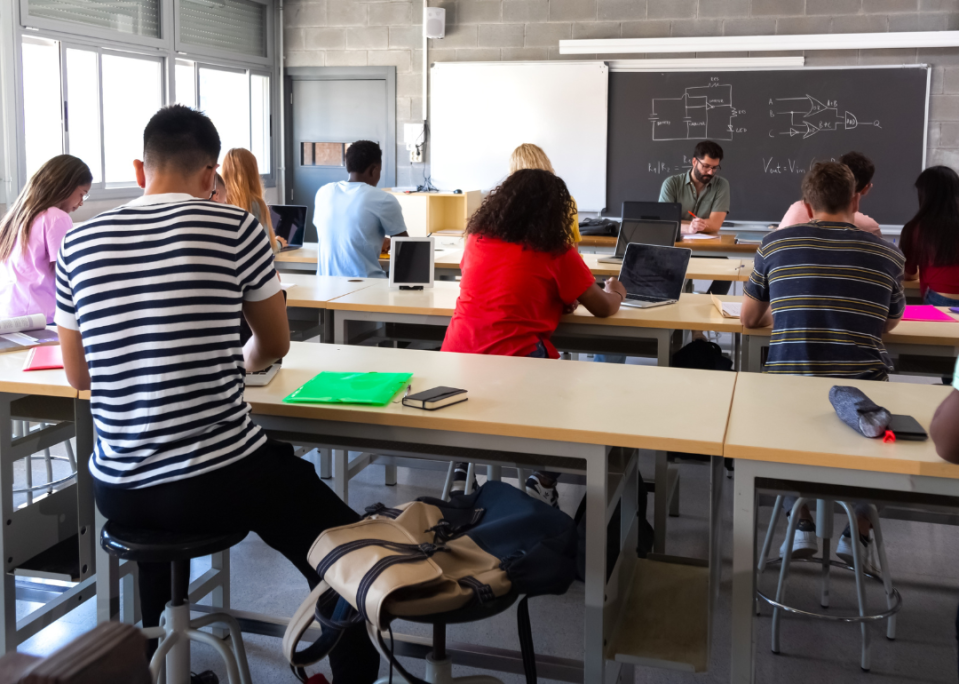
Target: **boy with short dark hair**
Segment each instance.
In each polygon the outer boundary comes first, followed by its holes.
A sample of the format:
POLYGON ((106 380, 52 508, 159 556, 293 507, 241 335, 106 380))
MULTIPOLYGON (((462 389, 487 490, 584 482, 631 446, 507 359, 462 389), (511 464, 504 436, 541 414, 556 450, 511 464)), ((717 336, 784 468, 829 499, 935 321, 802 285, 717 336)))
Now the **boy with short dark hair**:
MULTIPOLYGON (((852 222, 860 201, 852 171, 844 163, 817 163, 802 181, 803 203, 812 220, 768 234, 758 249, 753 273, 746 284, 741 319, 745 328, 773 327, 768 358, 763 372, 880 380, 887 380, 890 362, 882 341, 883 333, 894 328, 904 314, 905 300, 902 282, 905 257, 897 248, 874 235, 858 229, 852 222)), ((818 550, 814 523, 808 510, 803 506, 793 542, 793 556, 809 557, 818 550)), ((870 526, 863 508, 857 508, 858 530, 856 543, 865 554, 870 526)), ((840 539, 836 554, 850 563, 852 558, 851 534, 847 528, 840 539)), ((787 513, 792 508, 793 500, 786 502, 787 513)))
POLYGON ((313 221, 317 231, 318 245, 317 274, 353 277, 387 277, 379 262, 381 252, 389 251, 389 238, 408 235, 399 201, 395 197, 376 188, 381 176, 382 164, 382 153, 377 143, 369 141, 358 141, 350 145, 346 153, 346 165, 350 180, 326 184, 318 190, 315 200, 313 221))
MULTIPOLYGON (((314 587, 321 579, 307 561, 308 548, 324 529, 358 521, 358 516, 319 480, 311 464, 294 456, 292 446, 272 440, 250 418, 250 407, 243 397, 245 371, 262 370, 289 352, 289 326, 267 234, 252 215, 238 208, 210 202, 220 148, 219 134, 207 116, 178 104, 157 111, 144 130, 144 159, 133 162, 143 196, 68 232, 57 262, 57 322, 67 377, 74 388, 91 391, 91 410, 98 438, 90 464, 98 508, 109 520, 128 528, 185 533, 256 532, 266 543, 286 556, 314 587), (240 317, 248 321, 252 337, 240 347, 240 317)), ((360 625, 330 655, 335 682, 374 682, 380 658, 360 625)), ((139 586, 144 626, 155 626, 171 591, 169 563, 140 563, 139 586)))
MULTIPOLYGON (((870 192, 873 187, 872 179, 875 173, 875 167, 871 160, 861 153, 852 151, 841 156, 839 162, 845 165, 852 171, 856 184, 855 191, 860 201, 870 192)), ((777 227, 782 228, 805 223, 811 218, 806 209, 801 199, 791 205, 777 227)), ((873 219, 857 210, 853 215, 853 223, 857 228, 881 237, 880 225, 873 219)))

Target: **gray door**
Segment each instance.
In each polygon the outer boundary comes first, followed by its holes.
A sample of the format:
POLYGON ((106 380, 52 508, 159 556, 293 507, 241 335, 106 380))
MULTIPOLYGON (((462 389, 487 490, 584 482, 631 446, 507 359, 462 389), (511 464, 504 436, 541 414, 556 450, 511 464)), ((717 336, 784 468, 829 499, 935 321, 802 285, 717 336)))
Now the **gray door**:
POLYGON ((356 140, 370 140, 378 143, 384 152, 384 167, 379 187, 395 186, 395 144, 391 137, 390 112, 395 112, 395 104, 390 102, 387 79, 341 80, 311 79, 292 79, 292 111, 291 148, 287 163, 292 169, 292 194, 286 202, 308 206, 308 222, 305 241, 316 241, 316 232, 313 223, 313 204, 317 189, 328 183, 348 179, 345 163, 345 147, 356 140))

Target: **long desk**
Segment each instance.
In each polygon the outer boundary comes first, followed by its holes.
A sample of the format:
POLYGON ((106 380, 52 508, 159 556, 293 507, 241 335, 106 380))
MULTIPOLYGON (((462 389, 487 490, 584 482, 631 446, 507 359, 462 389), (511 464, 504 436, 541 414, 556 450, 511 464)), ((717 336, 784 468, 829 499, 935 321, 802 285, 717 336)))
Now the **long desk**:
POLYGON ((0 558, 4 559, 0 597, 0 653, 16 651, 18 645, 62 617, 96 593, 96 552, 95 517, 91 478, 82 455, 92 452, 93 434, 88 401, 81 400, 67 381, 64 370, 22 372, 28 352, 0 353, 0 511, 5 522, 0 533, 0 558), (17 620, 17 579, 13 572, 41 553, 72 537, 78 538, 79 570, 78 583, 21 620, 17 620), (72 437, 76 438, 78 465, 77 481, 48 494, 35 494, 32 504, 14 507, 14 462, 59 444, 72 437), (43 422, 49 426, 14 438, 12 428, 13 420, 43 422))
MULTIPOLYGON (((674 244, 678 247, 690 248, 693 252, 707 253, 712 256, 725 256, 735 258, 740 258, 754 254, 760 245, 756 242, 744 243, 738 243, 735 234, 720 234, 716 239, 703 239, 683 240, 674 244)), ((579 247, 606 249, 611 250, 615 248, 617 238, 609 236, 583 236, 579 247)))
MULTIPOLYGON (((611 447, 694 452, 713 456, 710 567, 698 569, 687 590, 708 600, 718 586, 720 499, 723 480, 721 455, 727 414, 736 379, 735 374, 648 367, 543 362, 537 359, 437 353, 389 348, 294 344, 280 372, 267 388, 246 388, 254 419, 272 434, 295 443, 334 448, 338 490, 356 464, 347 462, 349 450, 416 458, 471 461, 489 465, 552 469, 586 474, 586 563, 583 665, 565 658, 540 658, 539 673, 543 678, 594 683, 604 681, 607 659, 631 682, 633 664, 663 664, 663 655, 647 652, 653 639, 627 640, 616 638, 621 629, 636 629, 633 623, 622 625, 623 610, 637 601, 649 601, 645 583, 631 580, 639 567, 644 577, 676 585, 680 566, 635 558, 638 458, 634 452, 611 451, 611 447), (434 412, 418 411, 395 401, 383 407, 285 404, 281 399, 321 371, 413 372, 412 392, 439 385, 462 387, 470 392, 469 401, 434 412), (621 501, 621 554, 606 582, 606 524, 621 501), (691 423, 683 417, 690 395, 713 408, 691 423), (609 387, 616 387, 616 401, 609 401, 609 387)), ((674 635, 685 644, 691 641, 689 660, 674 665, 690 670, 703 669, 708 658, 708 610, 701 615, 704 625, 686 612, 664 608, 654 613, 665 620, 649 627, 650 633, 674 635)), ((519 662, 489 653, 479 666, 514 669, 519 662)), ((408 642, 397 637, 401 650, 408 642)))
MULTIPOLYGON (((614 317, 596 318, 581 306, 573 314, 562 317, 556 336, 574 336, 578 338, 617 338, 623 340, 655 340, 659 365, 669 365, 675 331, 714 331, 738 333, 743 329, 738 319, 723 318, 713 307, 707 295, 683 294, 678 304, 642 310, 623 307, 614 317)), ((454 312, 459 291, 459 282, 437 281, 433 287, 418 291, 402 291, 390 289, 388 283, 381 281, 330 301, 324 305, 334 313, 333 328, 333 341, 338 344, 349 343, 348 328, 351 322, 399 323, 441 326, 446 327, 454 312)))
MULTIPOLYGON (((942 308, 956 322, 936 322, 902 321, 890 332, 883 335, 883 342, 889 352, 898 355, 909 355, 954 358, 959 354, 959 318, 942 308)), ((762 351, 769 347, 771 328, 743 328, 743 350, 746 358, 742 368, 751 372, 760 372, 762 368, 762 351)))
MULTIPOLYGON (((726 260, 722 259, 694 256, 690 260, 686 279, 698 280, 746 281, 752 269, 752 261, 735 258, 726 260)), ((301 249, 280 253, 275 258, 277 269, 284 273, 310 272, 315 273, 317 260, 317 243, 306 243, 301 249)), ((436 252, 434 258, 435 278, 452 278, 460 275, 460 264, 463 253, 462 249, 449 247, 436 252)), ((619 264, 605 264, 598 261, 604 256, 599 254, 583 253, 582 257, 593 274, 599 277, 618 276, 620 269, 619 264)), ((681 243, 685 247, 691 247, 707 241, 681 243)), ((380 258, 384 268, 388 268, 389 257, 380 258)))
POLYGON ((870 398, 894 413, 913 415, 927 431, 935 409, 950 391, 950 387, 741 373, 737 383, 725 444, 724 456, 736 459, 733 529, 732 646, 732 684, 748 684, 754 680, 753 625, 757 560, 756 555, 757 493, 764 489, 789 489, 833 499, 874 500, 907 494, 921 500, 924 495, 959 497, 959 468, 938 458, 932 441, 888 444, 876 439, 866 439, 838 420, 828 400, 828 389, 837 383, 861 388, 870 398))

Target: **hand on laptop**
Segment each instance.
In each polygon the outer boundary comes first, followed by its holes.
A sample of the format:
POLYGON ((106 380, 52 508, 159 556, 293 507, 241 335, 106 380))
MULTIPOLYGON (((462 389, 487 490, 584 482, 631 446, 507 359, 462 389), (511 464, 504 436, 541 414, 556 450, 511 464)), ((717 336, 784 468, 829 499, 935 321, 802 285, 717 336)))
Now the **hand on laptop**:
POLYGON ((627 293, 626 289, 618 279, 617 277, 613 276, 605 280, 604 291, 608 293, 615 293, 619 295, 624 301, 627 293))
POLYGON ((288 245, 287 241, 282 237, 278 236, 276 236, 276 240, 282 249, 283 248, 287 247, 288 245))

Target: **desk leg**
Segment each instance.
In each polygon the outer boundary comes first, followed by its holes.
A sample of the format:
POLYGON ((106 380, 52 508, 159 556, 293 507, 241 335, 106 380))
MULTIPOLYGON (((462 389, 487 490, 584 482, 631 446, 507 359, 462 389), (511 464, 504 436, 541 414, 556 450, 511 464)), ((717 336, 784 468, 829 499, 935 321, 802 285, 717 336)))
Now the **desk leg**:
POLYGON ((333 449, 334 473, 335 477, 334 484, 334 491, 341 500, 348 504, 349 474, 349 453, 347 450, 333 449))
POLYGON ((667 367, 670 365, 672 349, 672 330, 657 330, 655 336, 657 343, 657 365, 667 367))
POLYGON ((384 484, 387 486, 395 486, 397 483, 397 470, 396 466, 392 465, 384 466, 384 484))
POLYGON ((487 468, 487 477, 488 481, 501 481, 502 475, 502 466, 498 465, 488 465, 487 468))
POLYGON ((332 468, 332 464, 331 449, 318 448, 319 458, 319 475, 321 479, 330 479, 333 477, 332 468))
POLYGON ((584 454, 586 461, 586 528, 584 638, 584 668, 583 681, 589 683, 605 681, 604 653, 605 641, 603 612, 605 600, 606 574, 606 515, 608 463, 608 449, 604 447, 591 447, 584 454))
POLYGON ((96 571, 96 550, 99 546, 96 531, 96 516, 92 477, 87 464, 94 447, 94 432, 89 401, 77 399, 74 403, 75 429, 78 459, 76 485, 77 491, 79 555, 80 565, 80 580, 82 581, 94 575, 96 571))
MULTIPOLYGON (((11 521, 14 512, 13 491, 14 485, 12 451, 13 432, 12 428, 11 403, 18 395, 0 394, 0 510, 4 521, 11 521)), ((0 654, 15 652, 17 648, 17 624, 15 579, 12 572, 3 572, 2 583, 0 591, 0 654)), ((0 533, 0 556, 3 560, 3 568, 7 567, 8 550, 12 543, 12 531, 11 526, 4 524, 0 533)))
POLYGON ((330 343, 334 341, 334 335, 333 331, 334 327, 334 311, 325 309, 320 311, 319 315, 321 327, 320 341, 324 343, 330 343))
POLYGON ((757 512, 755 473, 751 460, 737 459, 735 478, 733 525, 733 566, 731 635, 732 639, 731 668, 731 684, 751 684, 753 680, 754 656, 753 625, 753 610, 755 595, 756 561, 755 531, 757 512))
POLYGON ((655 484, 654 507, 654 551, 659 554, 665 554, 667 521, 669 510, 669 480, 667 452, 663 451, 655 451, 655 471, 654 480, 655 484))
POLYGON ((748 359, 749 366, 746 368, 747 372, 762 372, 762 351, 764 347, 768 347, 770 338, 756 335, 747 335, 746 337, 749 346, 748 359))
POLYGON ((338 345, 345 345, 347 340, 346 333, 347 322, 343 315, 335 315, 331 312, 333 318, 332 322, 333 336, 333 342, 338 345))

